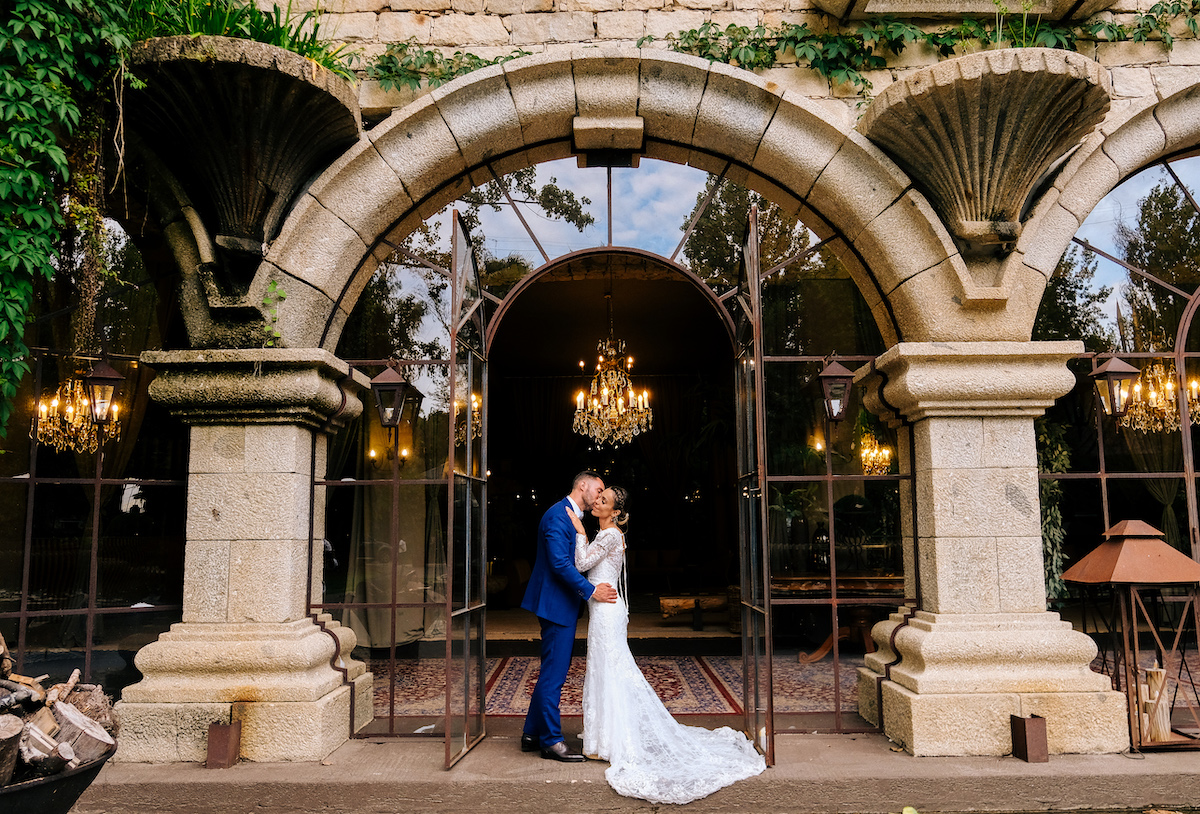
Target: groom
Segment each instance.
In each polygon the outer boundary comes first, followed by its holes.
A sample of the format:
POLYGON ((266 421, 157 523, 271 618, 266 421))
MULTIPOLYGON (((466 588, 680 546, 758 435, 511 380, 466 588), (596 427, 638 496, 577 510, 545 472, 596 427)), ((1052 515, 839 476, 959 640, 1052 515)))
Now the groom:
POLYGON ((569 668, 578 618, 586 601, 594 596, 599 601, 613 603, 617 597, 617 591, 607 582, 592 586, 574 566, 575 529, 563 508, 569 508, 578 517, 592 508, 603 489, 603 482, 595 472, 585 471, 575 476, 570 494, 547 510, 539 525, 536 557, 522 607, 538 616, 541 628, 541 669, 532 695, 521 741, 521 750, 528 752, 540 749, 542 758, 568 762, 585 761, 584 755, 568 751, 561 730, 560 707, 561 693, 569 668))

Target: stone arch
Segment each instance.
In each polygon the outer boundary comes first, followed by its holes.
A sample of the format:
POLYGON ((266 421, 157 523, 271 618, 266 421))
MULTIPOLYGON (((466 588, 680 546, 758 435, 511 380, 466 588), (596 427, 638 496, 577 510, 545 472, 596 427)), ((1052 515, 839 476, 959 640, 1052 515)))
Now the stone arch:
POLYGON ((728 176, 802 217, 823 237, 840 232, 841 257, 866 299, 887 342, 969 338, 1021 338, 990 299, 981 310, 971 296, 972 280, 947 231, 906 175, 869 141, 824 109, 749 72, 662 50, 578 48, 565 52, 537 55, 476 71, 420 98, 367 132, 313 183, 296 205, 259 270, 256 284, 278 277, 289 294, 288 306, 278 314, 285 345, 334 348, 345 320, 374 269, 409 232, 464 191, 509 171, 570 155, 577 122, 612 132, 643 127, 645 156, 717 171, 731 165, 728 176))
POLYGON ((1035 211, 1030 223, 1018 243, 1017 250, 1025 266, 1036 270, 1048 279, 1074 236, 1093 209, 1123 181, 1154 162, 1200 145, 1200 86, 1192 86, 1142 110, 1106 136, 1096 134, 1088 150, 1075 157, 1067 166, 1035 211))

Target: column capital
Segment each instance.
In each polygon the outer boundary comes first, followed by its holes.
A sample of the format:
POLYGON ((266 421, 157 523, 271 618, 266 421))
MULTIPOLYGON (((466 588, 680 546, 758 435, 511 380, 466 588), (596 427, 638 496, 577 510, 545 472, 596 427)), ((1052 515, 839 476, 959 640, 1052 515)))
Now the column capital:
POLYGON ((1084 351, 1081 341, 1020 342, 991 341, 987 342, 942 342, 898 343, 856 373, 855 381, 865 386, 864 402, 875 414, 894 425, 934 417, 957 417, 1038 416, 1075 385, 1075 378, 1067 366, 1068 360, 1084 351))
POLYGON ((329 424, 340 425, 362 413, 361 394, 369 389, 369 378, 329 352, 318 348, 262 348, 254 349, 214 349, 143 352, 140 361, 153 367, 157 374, 149 389, 151 397, 164 404, 187 424, 299 424, 319 430, 329 424))

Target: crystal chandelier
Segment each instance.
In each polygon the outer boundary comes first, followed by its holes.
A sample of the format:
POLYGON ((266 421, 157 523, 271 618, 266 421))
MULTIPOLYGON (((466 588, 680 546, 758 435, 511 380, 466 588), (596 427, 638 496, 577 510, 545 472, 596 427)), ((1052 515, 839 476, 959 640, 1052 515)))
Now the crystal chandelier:
POLYGON ((118 419, 118 405, 114 403, 107 405, 108 420, 103 423, 97 423, 90 408, 84 381, 78 378, 69 378, 61 384, 52 396, 47 392, 39 402, 37 415, 30 434, 39 444, 52 446, 59 452, 69 450, 79 453, 95 453, 101 444, 120 437, 120 425, 118 419))
MULTIPOLYGON (((477 438, 481 435, 482 428, 481 404, 477 394, 471 393, 470 424, 472 437, 477 438)), ((455 402, 457 415, 455 437, 457 446, 462 446, 466 444, 467 436, 468 414, 463 410, 463 403, 455 402)))
MULTIPOLYGON (((648 390, 637 395, 628 374, 634 359, 626 353, 624 340, 614 339, 613 332, 611 293, 605 295, 608 301, 609 337, 598 342, 598 360, 589 395, 582 390, 577 394, 573 430, 598 442, 616 445, 629 442, 635 436, 652 428, 652 411, 648 404, 648 390)), ((580 360, 580 368, 584 369, 584 362, 580 360)))
POLYGON ((873 434, 864 432, 860 442, 860 458, 864 475, 886 475, 890 470, 890 449, 881 445, 873 434))
MULTIPOLYGON (((1132 393, 1125 394, 1128 404, 1125 414, 1118 419, 1119 426, 1145 433, 1154 432, 1173 432, 1179 430, 1181 425, 1176 388, 1177 375, 1173 363, 1154 362, 1139 375, 1132 388, 1132 393)), ((1193 379, 1189 384, 1187 395, 1191 424, 1200 424, 1200 383, 1193 379)))

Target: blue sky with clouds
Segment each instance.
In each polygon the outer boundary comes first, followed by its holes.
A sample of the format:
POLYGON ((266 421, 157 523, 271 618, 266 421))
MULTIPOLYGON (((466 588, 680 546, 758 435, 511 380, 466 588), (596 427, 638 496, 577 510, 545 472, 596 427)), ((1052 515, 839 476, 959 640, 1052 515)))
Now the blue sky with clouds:
MULTIPOLYGON (((669 257, 680 241, 687 219, 705 185, 707 173, 691 167, 644 159, 638 169, 613 169, 613 245, 637 247, 669 257)), ((589 209, 597 223, 581 232, 568 223, 546 217, 536 207, 521 206, 524 217, 551 259, 577 250, 603 245, 607 242, 608 214, 605 168, 579 169, 574 157, 538 166, 538 184, 549 183, 552 178, 559 184, 590 200, 589 209)), ((1106 251, 1120 256, 1115 240, 1117 223, 1135 221, 1139 202, 1156 183, 1172 181, 1162 167, 1153 167, 1125 180, 1094 209, 1078 232, 1079 237, 1106 251)), ((498 213, 486 208, 481 214, 481 242, 489 253, 500 258, 519 254, 535 267, 543 264, 540 252, 510 207, 502 206, 498 213)), ((1100 257, 1094 286, 1111 286, 1114 292, 1103 310, 1113 318, 1120 286, 1128 278, 1125 269, 1100 257)), ((1200 157, 1176 160, 1171 164, 1189 190, 1200 193, 1200 157)), ((448 237, 449 213, 442 216, 448 237)))

